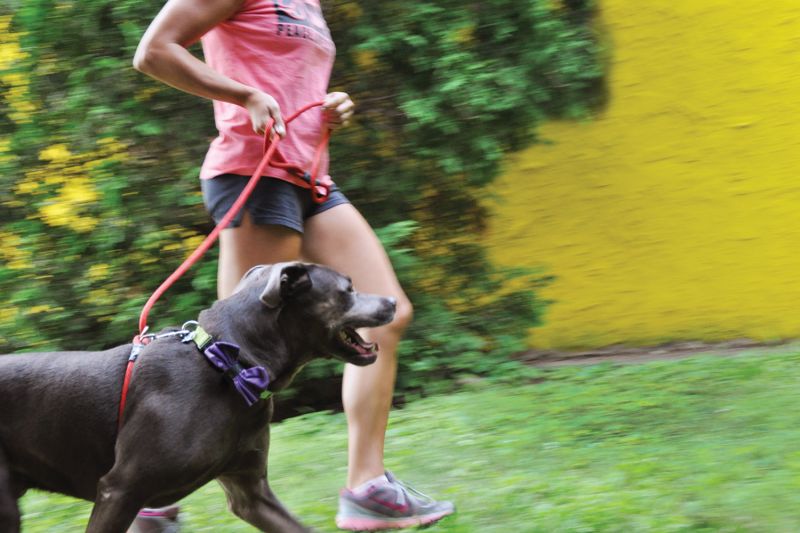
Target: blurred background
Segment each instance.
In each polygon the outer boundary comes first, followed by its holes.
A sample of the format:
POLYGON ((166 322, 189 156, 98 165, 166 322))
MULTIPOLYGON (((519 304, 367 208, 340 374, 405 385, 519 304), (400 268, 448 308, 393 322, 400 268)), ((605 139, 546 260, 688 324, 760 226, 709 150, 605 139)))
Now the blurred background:
MULTIPOLYGON (((505 526, 480 515, 460 519, 447 531, 723 531, 796 531, 800 517, 786 511, 800 475, 797 452, 770 447, 796 439, 789 413, 795 401, 797 351, 791 344, 767 364, 703 361, 673 368, 544 371, 522 363, 543 353, 610 352, 682 343, 773 344, 798 338, 800 188, 797 184, 800 5, 793 1, 678 0, 645 4, 623 0, 544 0, 471 2, 329 1, 321 2, 339 52, 331 89, 349 91, 359 108, 352 126, 334 135, 331 175, 377 229, 416 308, 415 323, 401 347, 397 402, 486 385, 509 388, 475 391, 498 403, 485 432, 502 434, 515 452, 551 458, 526 474, 498 481, 497 506, 518 498, 509 487, 526 487, 518 506, 533 514, 505 526), (717 442, 682 452, 686 463, 669 464, 677 434, 695 435, 711 413, 728 413, 739 400, 744 418, 727 419, 717 442), (754 419, 767 425, 763 391, 786 391, 771 427, 776 441, 734 445, 754 419), (621 475, 612 455, 560 457, 562 446, 601 442, 631 456, 621 475), (566 473, 574 486, 596 481, 581 500, 558 500, 576 487, 550 486, 538 477, 566 473), (643 494, 662 483, 670 511, 654 515, 643 494), (730 444, 730 463, 754 461, 753 471, 730 473, 716 457, 730 444), (718 477, 692 478, 693 466, 704 461, 719 465, 718 477), (733 401, 728 395, 733 385, 755 395, 733 401), (641 482, 643 493, 605 500, 641 482), (542 381, 564 384, 565 389, 527 388, 542 381), (605 461, 611 466, 603 473, 580 470, 605 461), (540 410, 558 426, 533 422, 540 410), (666 440, 649 441, 648 423, 666 440), (724 499, 731 486, 750 488, 724 499), (568 406, 552 412, 542 401, 568 406), (599 504, 599 515, 581 514, 599 504)), ((148 0, 5 0, 0 15, 0 351, 109 347, 131 339, 142 303, 212 228, 199 194, 198 169, 214 130, 210 103, 175 91, 132 70, 131 60, 139 38, 162 3, 148 0)), ((215 298, 216 257, 212 252, 160 300, 150 315, 151 327, 159 328, 192 319, 215 298)), ((337 406, 339 365, 320 361, 303 373, 282 401, 281 417, 337 406)), ((420 403, 419 419, 437 411, 466 448, 474 444, 470 418, 455 407, 420 403)), ((449 480, 471 480, 497 444, 487 442, 463 471, 433 470, 449 480)))
MULTIPOLYGON (((597 6, 590 2, 506 2, 489 4, 328 2, 323 6, 339 50, 331 89, 349 91, 359 108, 354 126, 338 133, 332 147, 332 175, 379 232, 416 307, 416 325, 404 343, 399 394, 448 388, 461 374, 486 374, 526 347, 528 330, 540 323, 545 304, 536 294, 548 275, 537 268, 545 262, 537 251, 519 261, 493 262, 487 253, 490 243, 504 239, 487 232, 492 216, 483 201, 500 193, 497 180, 510 169, 503 157, 536 141, 538 123, 547 117, 586 117, 603 102, 604 72, 597 6)), ((162 4, 157 1, 57 0, 7 3, 0 13, 0 180, 0 290, 6 299, 0 318, 0 348, 4 351, 109 347, 132 338, 143 302, 211 229, 200 194, 197 172, 214 131, 210 102, 178 92, 133 70, 130 63, 140 37, 162 4)), ((216 256, 212 253, 162 298, 149 317, 153 329, 190 320, 215 299, 216 256)), ((310 386, 302 402, 338 402, 337 365, 320 363, 304 374, 310 386)))

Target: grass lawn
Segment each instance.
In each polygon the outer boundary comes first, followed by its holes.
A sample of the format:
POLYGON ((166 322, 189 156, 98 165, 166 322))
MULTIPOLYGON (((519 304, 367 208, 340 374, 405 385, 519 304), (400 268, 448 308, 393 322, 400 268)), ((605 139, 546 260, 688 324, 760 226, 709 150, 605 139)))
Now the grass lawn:
MULTIPOLYGON (((539 380, 479 381, 456 394, 425 398, 393 413, 387 440, 387 465, 399 476, 430 494, 457 502, 458 514, 429 530, 440 532, 635 532, 639 531, 800 532, 800 353, 793 347, 782 354, 763 354, 754 349, 734 358, 703 357, 626 366, 605 364, 538 371, 539 380)), ((274 425, 269 475, 275 491, 292 511, 320 531, 335 531, 332 520, 345 471, 345 424, 343 416, 320 413, 274 425)), ((58 496, 32 492, 24 498, 24 532, 81 532, 89 513, 88 504, 58 496)), ((213 483, 183 501, 186 531, 243 532, 256 531, 228 513, 221 490, 213 483)))

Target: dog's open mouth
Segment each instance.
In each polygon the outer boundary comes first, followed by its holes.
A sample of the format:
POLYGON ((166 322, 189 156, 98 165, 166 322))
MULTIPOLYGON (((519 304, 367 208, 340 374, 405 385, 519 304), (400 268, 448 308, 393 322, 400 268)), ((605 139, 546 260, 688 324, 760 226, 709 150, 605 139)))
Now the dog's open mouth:
POLYGON ((377 355, 378 347, 377 343, 371 342, 373 343, 367 342, 358 334, 354 328, 350 327, 345 327, 338 331, 337 338, 346 348, 357 354, 366 357, 377 355))

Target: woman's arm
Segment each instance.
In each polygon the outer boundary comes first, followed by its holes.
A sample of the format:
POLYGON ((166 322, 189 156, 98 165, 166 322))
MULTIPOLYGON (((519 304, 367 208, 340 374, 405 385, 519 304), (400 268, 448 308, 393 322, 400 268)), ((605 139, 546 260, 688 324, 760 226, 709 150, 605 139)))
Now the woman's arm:
POLYGON ((281 136, 285 135, 285 128, 278 103, 268 94, 219 74, 189 52, 186 47, 195 42, 207 31, 237 12, 244 0, 169 0, 150 25, 140 42, 133 60, 134 68, 152 77, 183 91, 202 97, 233 103, 246 108, 250 115, 254 130, 262 134, 269 118, 276 120, 273 132, 281 136))

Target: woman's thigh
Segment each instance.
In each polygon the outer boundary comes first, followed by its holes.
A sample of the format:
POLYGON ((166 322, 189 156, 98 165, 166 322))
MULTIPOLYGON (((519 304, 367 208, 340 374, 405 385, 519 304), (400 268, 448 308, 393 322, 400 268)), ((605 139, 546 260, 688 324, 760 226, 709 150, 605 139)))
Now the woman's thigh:
MULTIPOLYGON (((233 220, 232 226, 222 231, 220 237, 220 255, 218 275, 218 294, 221 298, 230 295, 237 285, 242 275, 255 265, 294 260, 299 258, 303 226, 303 201, 307 199, 295 185, 273 178, 263 177, 252 191, 243 209, 233 220)), ((202 182, 203 198, 208 211, 217 224, 228 213, 250 180, 247 176, 225 174, 202 182)))
POLYGON ((249 213, 245 212, 241 225, 237 227, 223 230, 220 235, 220 246, 218 276, 218 298, 225 298, 231 294, 244 274, 252 267, 261 264, 268 264, 299 259, 301 250, 302 234, 287 227, 273 224, 263 225, 253 223, 249 213))
POLYGON ((381 243, 368 223, 352 204, 344 203, 306 219, 305 232, 302 245, 302 255, 304 259, 326 265, 351 277, 355 288, 361 292, 397 297, 399 306, 405 303, 407 299, 398 281, 390 261, 381 243))

